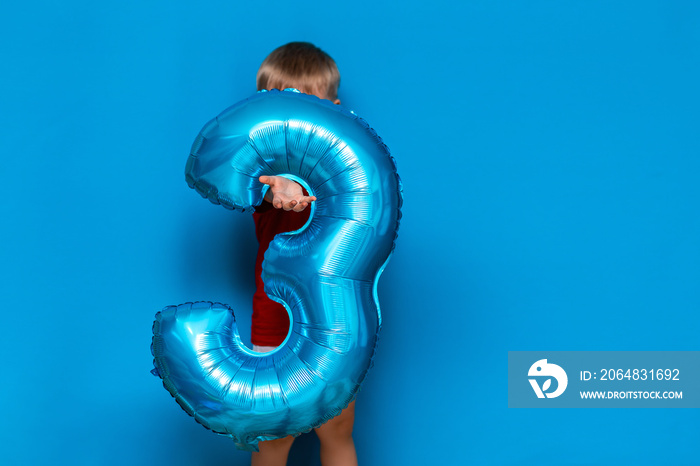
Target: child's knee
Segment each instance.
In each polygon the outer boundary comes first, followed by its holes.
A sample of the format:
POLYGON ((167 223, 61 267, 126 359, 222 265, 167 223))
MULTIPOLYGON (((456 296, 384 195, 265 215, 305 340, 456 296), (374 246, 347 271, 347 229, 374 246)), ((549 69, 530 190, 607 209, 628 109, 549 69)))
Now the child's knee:
POLYGON ((354 416, 345 415, 341 415, 334 418, 329 421, 315 430, 321 442, 328 441, 337 441, 351 438, 354 424, 354 416))

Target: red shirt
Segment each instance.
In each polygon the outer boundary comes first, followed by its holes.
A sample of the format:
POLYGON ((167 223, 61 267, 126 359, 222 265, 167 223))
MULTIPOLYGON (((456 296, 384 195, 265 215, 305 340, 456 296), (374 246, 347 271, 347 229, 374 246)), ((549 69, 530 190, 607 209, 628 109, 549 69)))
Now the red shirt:
POLYGON ((289 318, 286 309, 280 304, 268 298, 264 291, 264 285, 261 277, 264 254, 269 244, 277 234, 297 230, 303 226, 309 218, 310 212, 310 206, 301 212, 286 211, 274 208, 271 203, 265 201, 256 208, 253 214, 256 234, 259 244, 255 267, 256 290, 253 299, 253 306, 251 340, 253 345, 266 346, 279 346, 287 336, 289 329, 289 318))

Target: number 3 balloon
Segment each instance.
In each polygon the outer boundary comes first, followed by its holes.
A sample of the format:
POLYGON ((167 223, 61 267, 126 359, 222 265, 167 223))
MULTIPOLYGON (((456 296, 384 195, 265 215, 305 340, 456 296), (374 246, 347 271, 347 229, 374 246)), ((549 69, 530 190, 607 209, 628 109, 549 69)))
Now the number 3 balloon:
POLYGON ((169 306, 157 314, 153 327, 152 350, 156 374, 181 407, 198 422, 217 433, 231 437, 240 449, 257 450, 257 442, 307 432, 339 414, 352 401, 372 362, 381 321, 376 283, 394 248, 400 218, 401 186, 393 158, 374 130, 352 112, 328 101, 293 90, 261 92, 227 109, 204 127, 194 142, 186 167, 186 183, 212 202, 230 209, 251 210, 262 202, 266 187, 257 180, 262 175, 281 175, 298 181, 318 200, 311 204, 311 218, 301 230, 276 236, 264 256, 263 275, 266 293, 289 310, 291 326, 285 342, 272 353, 255 353, 241 342, 231 309, 226 305, 204 302, 169 306))

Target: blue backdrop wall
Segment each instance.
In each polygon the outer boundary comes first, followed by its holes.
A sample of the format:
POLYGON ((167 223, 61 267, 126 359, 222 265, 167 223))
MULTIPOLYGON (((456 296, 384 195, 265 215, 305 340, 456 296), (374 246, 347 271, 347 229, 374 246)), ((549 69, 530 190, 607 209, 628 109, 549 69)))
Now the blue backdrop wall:
MULTIPOLYGON (((249 332, 255 241, 250 217, 209 204, 185 185, 183 171, 190 145, 203 124, 229 105, 254 93, 255 70, 270 50, 294 39, 314 42, 334 56, 343 74, 339 98, 376 128, 395 155, 405 188, 404 214, 397 250, 379 285, 384 321, 377 360, 358 399, 355 437, 361 464, 699 464, 700 412, 691 409, 521 410, 507 409, 507 352, 514 350, 698 350, 700 292, 699 156, 700 10, 695 2, 347 2, 265 2, 86 2, 71 1, 3 5, 0 87, 3 153, 1 254, 2 274, 2 464, 201 465, 247 464, 250 456, 192 421, 151 374, 150 338, 153 315, 164 306, 197 299, 231 303, 244 332, 249 332)), ((297 441, 289 464, 318 464, 317 440, 311 434, 297 441)))

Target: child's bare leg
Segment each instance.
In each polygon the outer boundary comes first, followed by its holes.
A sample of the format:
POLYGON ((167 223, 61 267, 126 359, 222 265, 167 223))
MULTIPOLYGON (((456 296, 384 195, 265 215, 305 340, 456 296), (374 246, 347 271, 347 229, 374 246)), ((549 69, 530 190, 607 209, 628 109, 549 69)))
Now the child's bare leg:
POLYGON ((357 466, 357 458, 352 435, 354 420, 354 415, 355 401, 353 400, 339 415, 324 424, 315 430, 320 441, 320 450, 321 462, 323 466, 357 466))
POLYGON ((251 466, 286 466, 288 455, 294 439, 293 435, 279 439, 261 442, 258 444, 259 452, 253 452, 251 462, 251 466))

